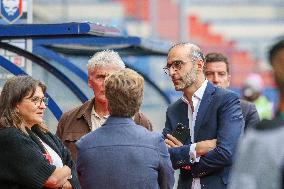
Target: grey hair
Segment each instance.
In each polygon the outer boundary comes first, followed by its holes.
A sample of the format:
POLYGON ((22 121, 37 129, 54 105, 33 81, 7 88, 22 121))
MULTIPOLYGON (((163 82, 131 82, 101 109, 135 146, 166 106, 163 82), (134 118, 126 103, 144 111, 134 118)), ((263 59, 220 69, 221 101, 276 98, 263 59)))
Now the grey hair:
POLYGON ((180 42, 182 43, 178 43, 172 46, 169 50, 169 52, 174 48, 176 47, 187 46, 190 48, 189 56, 192 58, 192 62, 195 63, 197 59, 198 60, 203 60, 201 61, 205 62, 205 56, 203 54, 202 50, 197 45, 187 42, 180 42))
POLYGON ((97 66, 109 66, 121 68, 125 68, 125 65, 118 53, 112 50, 102 50, 104 51, 96 52, 89 60, 87 66, 88 70, 92 70, 93 69, 97 66))

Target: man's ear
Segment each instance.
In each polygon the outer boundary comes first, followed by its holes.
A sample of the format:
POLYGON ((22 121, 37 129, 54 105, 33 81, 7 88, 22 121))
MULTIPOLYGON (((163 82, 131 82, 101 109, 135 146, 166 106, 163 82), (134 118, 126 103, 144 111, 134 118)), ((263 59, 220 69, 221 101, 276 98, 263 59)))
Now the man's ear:
POLYGON ((91 84, 91 79, 89 75, 88 78, 88 84, 89 88, 93 88, 91 84))
POLYGON ((229 73, 228 75, 228 88, 230 85, 231 79, 231 75, 229 73))

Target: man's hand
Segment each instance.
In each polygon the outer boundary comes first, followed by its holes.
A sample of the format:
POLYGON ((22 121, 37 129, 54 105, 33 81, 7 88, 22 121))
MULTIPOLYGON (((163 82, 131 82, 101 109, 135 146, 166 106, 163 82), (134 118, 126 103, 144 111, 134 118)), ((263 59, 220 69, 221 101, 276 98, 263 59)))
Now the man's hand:
POLYGON ((217 139, 211 139, 213 140, 208 140, 197 142, 196 147, 196 152, 197 156, 201 156, 204 155, 215 148, 217 144, 217 139))
POLYGON ((72 189, 73 188, 70 182, 68 180, 62 187, 62 189, 72 189))
POLYGON ((183 145, 180 141, 170 134, 167 134, 167 139, 165 139, 165 142, 168 148, 177 147, 183 146, 183 145))

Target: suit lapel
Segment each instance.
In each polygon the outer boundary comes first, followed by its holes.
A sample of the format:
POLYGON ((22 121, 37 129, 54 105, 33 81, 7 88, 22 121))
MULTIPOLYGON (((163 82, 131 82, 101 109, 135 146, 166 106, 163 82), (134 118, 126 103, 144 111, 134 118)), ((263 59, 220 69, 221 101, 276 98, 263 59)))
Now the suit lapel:
POLYGON ((184 102, 184 101, 180 99, 180 104, 181 102, 180 108, 181 112, 180 110, 179 115, 179 116, 178 120, 182 121, 179 123, 181 123, 187 127, 187 128, 189 127, 188 112, 188 104, 184 102))
POLYGON ((215 92, 216 88, 214 85, 209 82, 208 83, 204 92, 200 105, 198 110, 196 119, 195 123, 194 132, 194 141, 197 141, 198 132, 203 122, 206 120, 207 116, 206 117, 207 112, 210 108, 209 106, 212 101, 214 92, 215 92))

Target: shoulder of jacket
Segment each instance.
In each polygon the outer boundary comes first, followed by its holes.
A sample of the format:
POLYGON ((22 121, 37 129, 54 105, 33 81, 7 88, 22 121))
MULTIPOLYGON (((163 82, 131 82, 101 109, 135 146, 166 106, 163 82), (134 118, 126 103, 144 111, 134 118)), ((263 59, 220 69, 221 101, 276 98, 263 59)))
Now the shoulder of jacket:
POLYGON ((87 101, 83 104, 72 109, 64 113, 63 113, 62 117, 67 117, 71 115, 76 115, 76 116, 80 114, 83 114, 90 105, 92 102, 90 99, 89 101, 87 101))
POLYGON ((255 129, 258 130, 271 130, 279 128, 284 126, 284 120, 278 118, 274 118, 276 119, 270 120, 265 119, 261 121, 261 122, 256 125, 255 129))
POLYGON ((5 145, 7 145, 11 143, 15 143, 15 142, 20 144, 21 142, 22 144, 22 140, 29 140, 29 139, 28 135, 24 133, 20 130, 14 127, 6 127, 0 130, 0 141, 5 143, 5 145))
POLYGON ((223 89, 219 87, 216 87, 216 92, 213 94, 215 99, 218 101, 226 103, 233 101, 239 100, 239 97, 237 93, 231 90, 227 89, 223 89))
POLYGON ((246 100, 242 99, 240 99, 241 104, 243 104, 243 105, 252 107, 256 105, 255 104, 246 100))
POLYGON ((168 109, 174 108, 178 106, 180 106, 184 104, 186 104, 180 97, 179 99, 172 103, 168 106, 168 109))
POLYGON ((234 91, 229 89, 225 89, 220 87, 216 87, 216 93, 222 95, 231 95, 237 97, 238 97, 238 94, 234 91))

